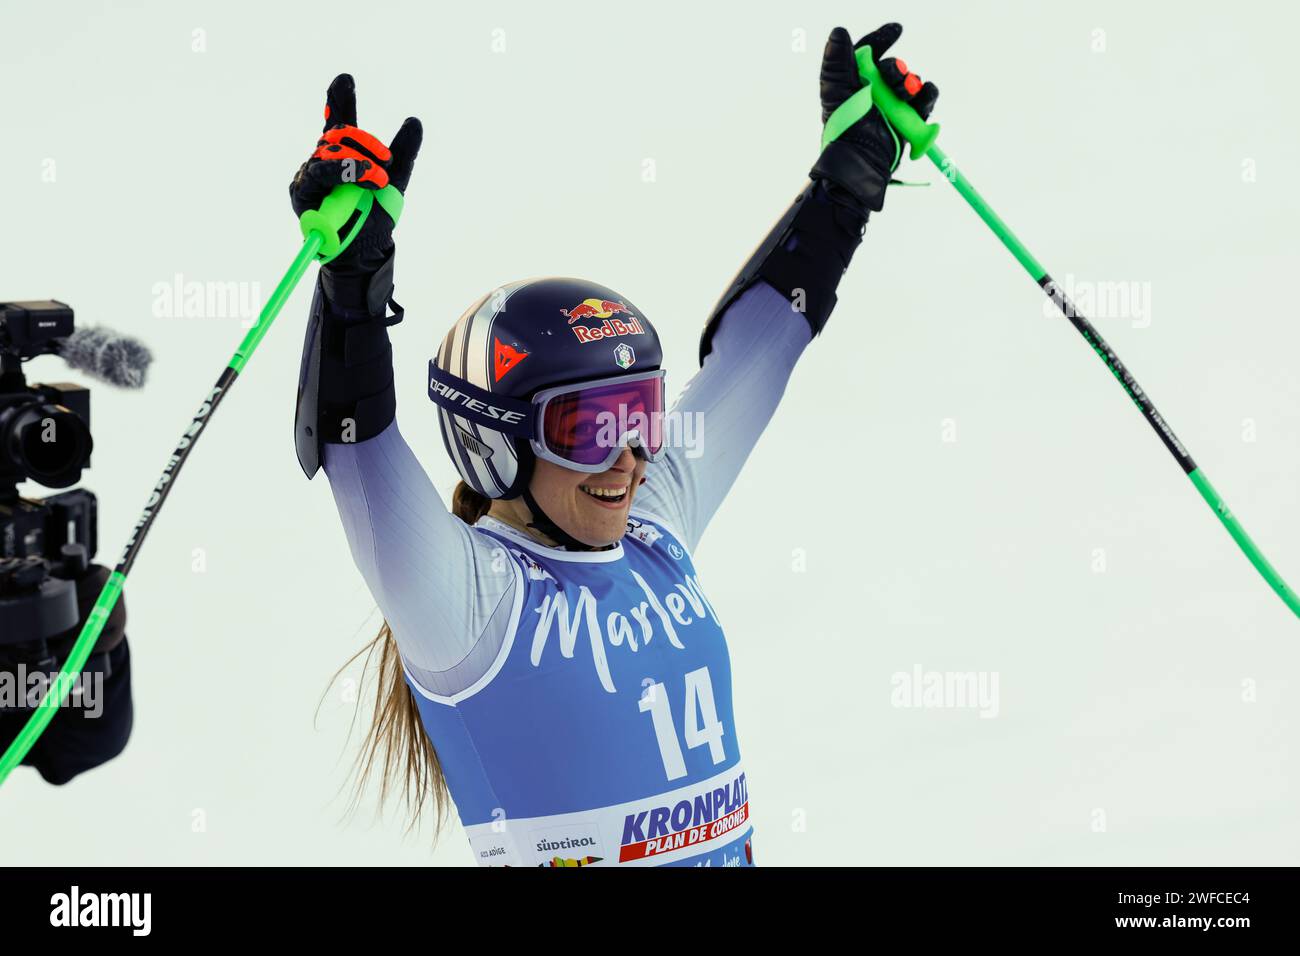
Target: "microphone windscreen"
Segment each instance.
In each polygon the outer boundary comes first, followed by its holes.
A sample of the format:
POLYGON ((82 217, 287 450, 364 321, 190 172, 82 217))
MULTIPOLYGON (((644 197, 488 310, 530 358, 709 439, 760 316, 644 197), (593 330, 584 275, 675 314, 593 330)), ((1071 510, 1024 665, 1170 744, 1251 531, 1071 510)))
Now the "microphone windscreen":
POLYGON ((152 355, 146 346, 137 340, 103 327, 77 328, 70 336, 60 342, 59 353, 70 366, 117 386, 136 389, 143 385, 148 367, 152 360, 152 355))

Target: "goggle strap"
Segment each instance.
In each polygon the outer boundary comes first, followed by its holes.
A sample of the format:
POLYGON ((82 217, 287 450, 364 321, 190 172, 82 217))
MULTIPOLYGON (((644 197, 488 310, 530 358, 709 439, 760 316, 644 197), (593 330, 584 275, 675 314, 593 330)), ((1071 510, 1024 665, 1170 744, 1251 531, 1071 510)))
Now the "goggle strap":
POLYGON ((454 415, 463 417, 476 424, 520 438, 531 439, 536 433, 534 410, 530 402, 488 391, 437 367, 434 361, 430 359, 428 396, 437 405, 454 415))

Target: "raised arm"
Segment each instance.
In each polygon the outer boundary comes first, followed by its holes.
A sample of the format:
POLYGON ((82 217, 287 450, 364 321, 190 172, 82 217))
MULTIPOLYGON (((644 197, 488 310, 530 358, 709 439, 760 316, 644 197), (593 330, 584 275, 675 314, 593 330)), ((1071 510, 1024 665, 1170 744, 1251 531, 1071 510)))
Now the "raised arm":
POLYGON ((734 279, 706 323, 700 346, 701 367, 674 407, 670 436, 691 436, 695 432, 678 424, 699 421, 703 442, 674 441, 663 460, 650 467, 637 499, 643 510, 664 518, 694 547, 738 475, 753 446, 776 409, 795 363, 810 340, 822 331, 836 303, 836 288, 861 240, 870 212, 882 210, 886 188, 901 158, 900 140, 872 103, 859 75, 854 50, 869 45, 882 76, 924 119, 932 111, 939 92, 933 83, 922 83, 899 58, 880 58, 902 33, 902 27, 891 22, 854 43, 842 27, 832 31, 824 52, 820 77, 824 145, 807 184, 734 279))
POLYGON ((637 493, 636 508, 664 519, 692 551, 740 472, 751 451, 776 410, 796 361, 812 338, 809 324, 791 310, 789 300, 762 280, 745 290, 726 310, 726 320, 718 323, 709 354, 673 407, 670 437, 681 436, 667 447, 664 458, 647 467, 646 482, 637 493))
MULTIPOLYGON (((480 638, 503 631, 516 581, 512 561, 448 511, 398 430, 395 420, 392 353, 387 330, 402 320, 404 312, 393 300, 394 222, 377 202, 357 237, 337 257, 322 266, 306 332, 298 390, 295 438, 299 461, 309 479, 324 464, 355 562, 391 628, 406 664, 421 686, 446 695, 471 684, 490 663, 495 650, 480 638)), ((353 79, 344 73, 331 84, 327 97, 325 133, 289 188, 295 212, 316 207, 337 184, 350 181, 375 190, 391 184, 405 194, 422 137, 419 120, 407 119, 389 147, 357 127, 353 79)))

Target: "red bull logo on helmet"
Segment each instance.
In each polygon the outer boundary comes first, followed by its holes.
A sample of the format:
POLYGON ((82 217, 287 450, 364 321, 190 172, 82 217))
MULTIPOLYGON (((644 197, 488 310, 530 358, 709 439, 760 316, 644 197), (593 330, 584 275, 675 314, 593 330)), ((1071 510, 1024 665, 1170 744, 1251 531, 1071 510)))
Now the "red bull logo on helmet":
POLYGON ((641 334, 645 332, 644 326, 622 302, 589 298, 573 308, 560 310, 568 319, 573 332, 580 342, 584 344, 618 336, 641 334), (582 325, 573 326, 580 319, 597 319, 602 320, 599 326, 582 325), (620 313, 628 316, 626 321, 613 317, 620 313))
POLYGON ((561 313, 569 318, 570 326, 579 319, 590 317, 606 319, 617 313, 622 313, 631 316, 630 310, 621 302, 592 298, 588 298, 578 305, 571 309, 560 309, 561 313))

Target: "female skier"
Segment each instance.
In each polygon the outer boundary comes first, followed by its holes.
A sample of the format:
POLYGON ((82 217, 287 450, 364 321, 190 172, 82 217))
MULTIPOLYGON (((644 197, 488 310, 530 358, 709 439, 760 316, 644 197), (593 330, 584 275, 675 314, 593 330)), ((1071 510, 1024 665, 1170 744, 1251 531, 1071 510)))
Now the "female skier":
MULTIPOLYGON (((378 203, 355 242, 321 269, 305 341, 295 430, 299 458, 309 478, 324 464, 352 553, 386 620, 370 650, 379 652, 380 692, 362 760, 362 777, 380 760, 385 786, 398 776, 416 816, 431 794, 440 823, 450 793, 478 863, 496 865, 753 865, 748 793, 733 715, 729 660, 722 629, 696 575, 691 555, 775 409, 796 360, 833 311, 836 287, 900 160, 899 138, 874 108, 823 149, 804 188, 724 293, 702 330, 699 370, 667 417, 659 340, 651 322, 627 297, 589 281, 557 278, 512 282, 478 300, 454 325, 429 363, 429 389, 447 451, 461 475, 449 514, 397 427, 388 329, 404 315, 393 299, 394 224, 378 203), (664 440, 698 421, 708 430, 703 446, 664 440)), ((345 73, 328 88, 324 136, 289 188, 296 214, 315 207, 341 181, 405 192, 423 134, 418 119, 407 119, 390 147, 358 128, 353 80, 345 73)), ((849 33, 837 27, 826 44, 819 78, 823 122, 862 86, 849 33)), ((891 22, 865 37, 887 83, 925 117, 939 94, 897 58, 880 59, 903 31, 891 22)))

